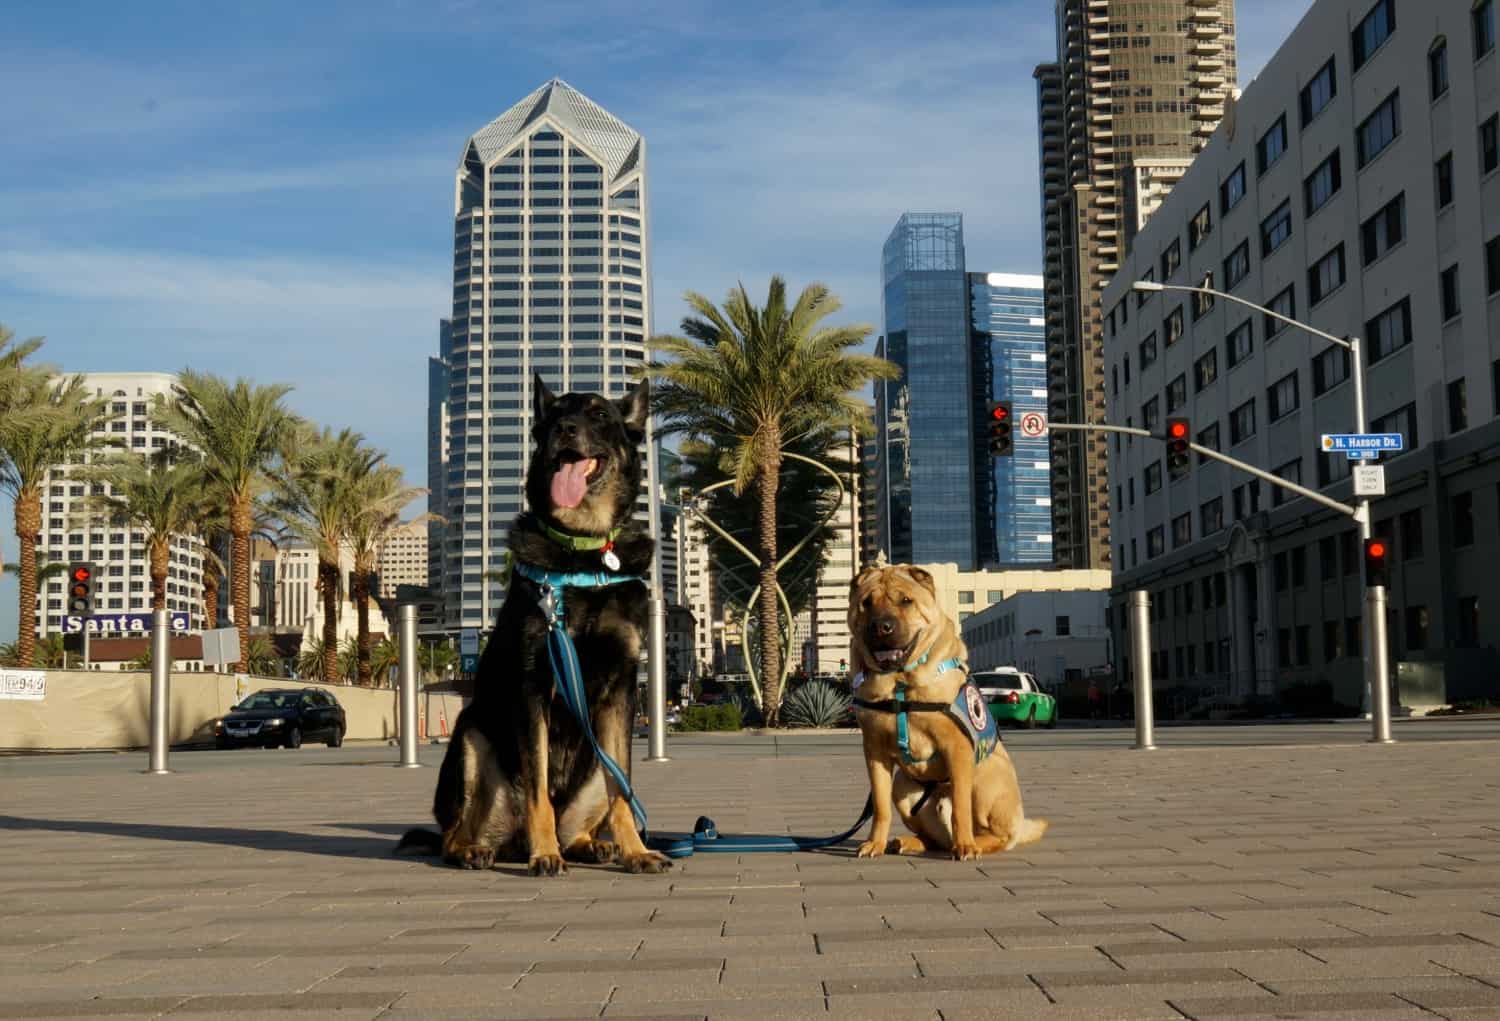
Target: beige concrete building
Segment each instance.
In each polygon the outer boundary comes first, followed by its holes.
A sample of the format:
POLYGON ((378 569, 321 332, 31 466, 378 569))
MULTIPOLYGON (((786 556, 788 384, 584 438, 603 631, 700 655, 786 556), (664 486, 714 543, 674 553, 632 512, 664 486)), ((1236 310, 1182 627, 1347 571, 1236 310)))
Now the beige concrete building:
POLYGON ((1082 591, 1108 592, 1112 574, 1107 570, 1014 570, 960 571, 955 563, 917 565, 933 575, 941 607, 960 628, 971 617, 1019 592, 1082 591))
MULTIPOLYGON (((1050 418, 1062 422, 1102 422, 1105 409, 1105 380, 1099 297, 1133 238, 1214 131, 1236 82, 1233 0, 1057 0, 1057 61, 1037 66, 1050 418)), ((1070 432, 1052 432, 1053 531, 1055 563, 1064 568, 1108 568, 1111 563, 1106 450, 1102 436, 1070 432)))
POLYGON ((397 585, 428 586, 428 525, 424 522, 404 524, 395 530, 381 549, 377 563, 379 578, 379 594, 384 599, 394 599, 397 585))

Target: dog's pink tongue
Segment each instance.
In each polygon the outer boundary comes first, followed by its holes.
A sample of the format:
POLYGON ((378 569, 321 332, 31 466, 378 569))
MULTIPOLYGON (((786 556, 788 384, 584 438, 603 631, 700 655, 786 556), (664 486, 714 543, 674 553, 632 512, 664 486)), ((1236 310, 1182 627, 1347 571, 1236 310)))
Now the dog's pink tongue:
POLYGON ((594 463, 591 458, 577 461, 563 463, 551 479, 550 493, 553 506, 568 508, 576 508, 583 500, 588 484, 587 476, 594 463))

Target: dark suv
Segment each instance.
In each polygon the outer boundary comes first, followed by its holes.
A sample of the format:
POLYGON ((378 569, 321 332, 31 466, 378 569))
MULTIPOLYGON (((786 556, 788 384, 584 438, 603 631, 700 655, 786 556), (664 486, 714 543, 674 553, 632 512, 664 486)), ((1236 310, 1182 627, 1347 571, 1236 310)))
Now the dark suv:
POLYGON ((347 728, 345 711, 331 694, 320 689, 268 689, 252 693, 215 723, 215 746, 221 749, 249 746, 298 748, 307 739, 324 741, 330 747, 340 747, 347 728))

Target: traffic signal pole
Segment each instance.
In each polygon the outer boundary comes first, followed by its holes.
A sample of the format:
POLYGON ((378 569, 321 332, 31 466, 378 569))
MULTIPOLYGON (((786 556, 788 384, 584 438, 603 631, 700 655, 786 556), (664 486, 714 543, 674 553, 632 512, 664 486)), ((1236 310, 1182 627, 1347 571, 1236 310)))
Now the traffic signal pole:
MULTIPOLYGON (((1366 626, 1362 646, 1372 723, 1371 743, 1391 743, 1388 645, 1386 641, 1386 587, 1382 585, 1367 585, 1365 604, 1366 626)), ((1363 544, 1370 537, 1369 499, 1361 497, 1355 505, 1344 503, 1196 442, 1188 442, 1189 449, 1206 458, 1218 461, 1354 519, 1359 525, 1363 544)), ((1117 433, 1170 443, 1170 437, 1137 427, 1049 422, 1046 427, 1051 430, 1117 433)), ((1360 366, 1358 340, 1351 337, 1344 345, 1351 350, 1351 373, 1360 366)), ((1363 373, 1357 375, 1356 402, 1363 432, 1363 373)))

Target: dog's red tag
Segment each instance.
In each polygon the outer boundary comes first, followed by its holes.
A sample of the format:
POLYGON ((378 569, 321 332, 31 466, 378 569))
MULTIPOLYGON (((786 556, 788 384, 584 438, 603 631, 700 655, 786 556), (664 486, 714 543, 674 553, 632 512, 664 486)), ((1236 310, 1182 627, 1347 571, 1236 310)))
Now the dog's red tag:
POLYGON ((613 572, 620 569, 621 563, 614 551, 614 545, 612 541, 607 541, 603 548, 602 557, 602 561, 605 567, 613 572))

